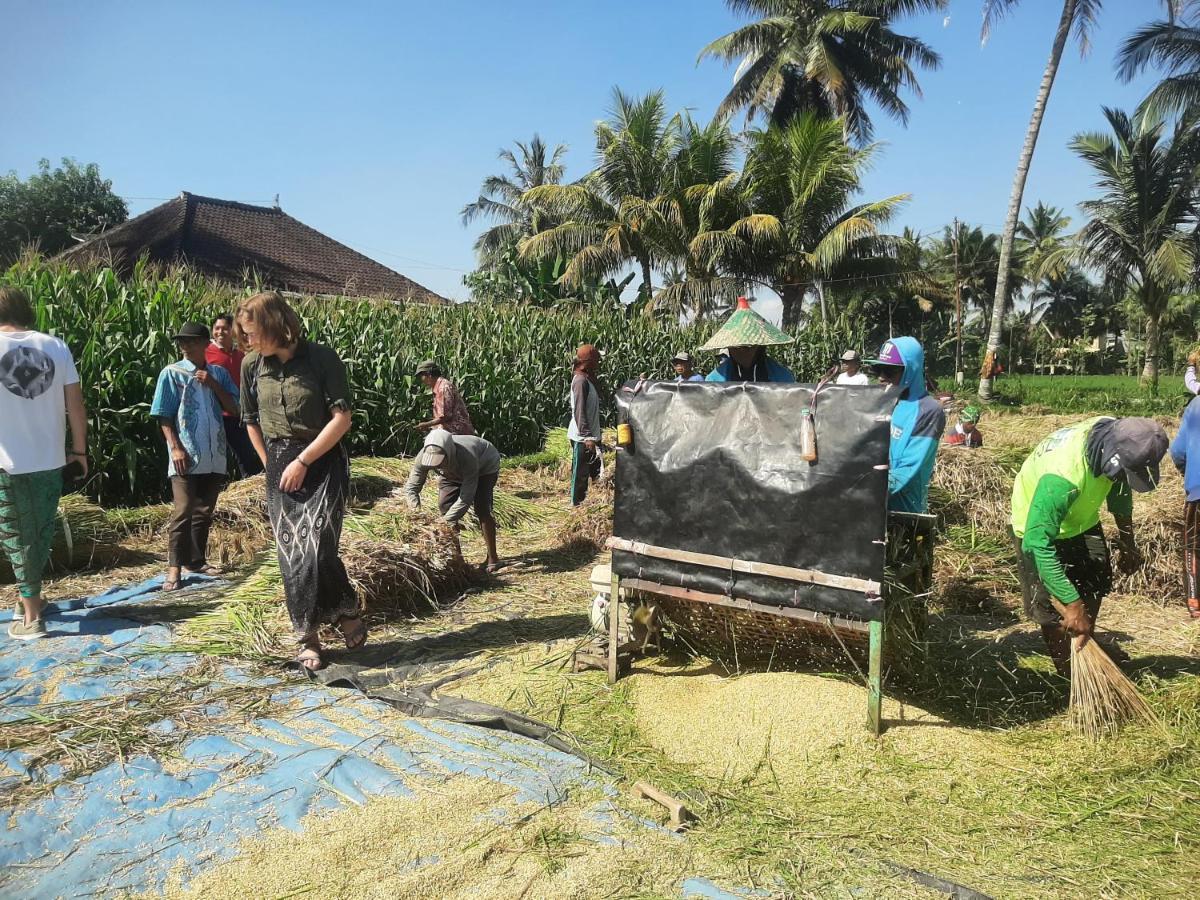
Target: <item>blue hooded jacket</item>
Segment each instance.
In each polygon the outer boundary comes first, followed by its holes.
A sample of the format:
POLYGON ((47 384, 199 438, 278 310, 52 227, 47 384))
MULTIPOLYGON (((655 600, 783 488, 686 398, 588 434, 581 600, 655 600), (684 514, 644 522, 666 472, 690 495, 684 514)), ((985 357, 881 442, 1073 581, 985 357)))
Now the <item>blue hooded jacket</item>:
POLYGON ((1191 502, 1200 499, 1200 399, 1193 399, 1185 409, 1179 430, 1170 446, 1170 454, 1175 465, 1184 477, 1184 488, 1187 501, 1191 502))
POLYGON ((901 396, 892 414, 888 483, 889 495, 888 508, 895 511, 925 513, 928 507, 928 490, 934 467, 939 444, 945 428, 945 414, 939 402, 927 393, 925 384, 924 353, 922 346, 915 338, 904 336, 890 340, 906 365, 900 384, 901 396))

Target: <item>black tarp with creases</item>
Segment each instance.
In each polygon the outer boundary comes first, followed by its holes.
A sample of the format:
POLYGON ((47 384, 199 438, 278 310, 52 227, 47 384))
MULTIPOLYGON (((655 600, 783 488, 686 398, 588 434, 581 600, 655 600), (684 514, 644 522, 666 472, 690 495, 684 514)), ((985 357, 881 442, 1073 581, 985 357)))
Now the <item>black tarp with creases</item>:
MULTIPOLYGON (((622 420, 632 427, 632 449, 617 452, 614 536, 669 548, 794 567, 882 583, 884 570, 889 422, 897 394, 881 386, 825 386, 816 406, 817 462, 808 464, 800 457, 800 422, 813 397, 812 385, 728 383, 663 383, 624 386, 618 394, 622 420)), ((760 602, 872 620, 882 617, 882 603, 861 592, 746 574, 615 551, 612 564, 619 575, 760 602)))

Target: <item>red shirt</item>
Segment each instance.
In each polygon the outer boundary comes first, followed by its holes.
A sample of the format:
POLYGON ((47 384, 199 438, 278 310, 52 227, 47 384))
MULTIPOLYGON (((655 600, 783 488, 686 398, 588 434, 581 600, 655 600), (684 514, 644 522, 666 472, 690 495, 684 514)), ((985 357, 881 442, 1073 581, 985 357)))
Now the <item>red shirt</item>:
MULTIPOLYGON (((240 387, 240 379, 241 365, 245 355, 242 351, 235 346, 233 350, 227 352, 216 344, 210 342, 205 353, 207 363, 219 365, 228 372, 236 386, 240 387)), ((229 413, 223 413, 227 418, 229 413)))

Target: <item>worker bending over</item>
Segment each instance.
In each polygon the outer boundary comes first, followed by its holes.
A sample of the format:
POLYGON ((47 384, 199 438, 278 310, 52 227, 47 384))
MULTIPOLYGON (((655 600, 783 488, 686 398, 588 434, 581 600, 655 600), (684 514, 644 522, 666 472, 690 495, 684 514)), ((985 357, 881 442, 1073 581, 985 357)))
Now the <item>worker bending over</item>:
MULTIPOLYGON (((1090 637, 1104 596, 1112 589, 1112 575, 1109 551, 1099 519, 1100 506, 1106 502, 1119 531, 1119 567, 1127 573, 1137 569, 1143 560, 1134 543, 1131 491, 1149 492, 1158 484, 1160 462, 1169 447, 1164 429, 1151 419, 1098 417, 1056 431, 1041 441, 1025 460, 1015 480, 1012 495, 1011 522, 1018 555, 1018 569, 1027 616, 1039 625, 1054 664, 1061 674, 1069 674, 1070 648, 1068 632, 1090 637), (1051 599, 1060 602, 1065 610, 1060 616, 1051 599)), ((1118 647, 1110 646, 1109 653, 1115 660, 1129 659, 1118 647)))
POLYGON ((874 368, 881 382, 898 389, 899 399, 892 413, 888 479, 888 510, 901 512, 926 513, 928 508, 928 491, 935 463, 938 446, 945 428, 945 413, 942 407, 926 390, 923 347, 914 337, 903 336, 889 340, 882 345, 877 358, 868 361, 874 368))
POLYGON ((424 448, 415 460, 404 490, 409 507, 414 510, 420 508, 420 494, 431 470, 441 474, 438 501, 443 521, 457 529, 468 510, 473 508, 481 527, 487 550, 487 558, 483 569, 492 574, 500 568, 496 542, 496 524, 493 513, 494 493, 500 470, 501 455, 493 444, 476 436, 454 435, 439 427, 426 434, 424 448))

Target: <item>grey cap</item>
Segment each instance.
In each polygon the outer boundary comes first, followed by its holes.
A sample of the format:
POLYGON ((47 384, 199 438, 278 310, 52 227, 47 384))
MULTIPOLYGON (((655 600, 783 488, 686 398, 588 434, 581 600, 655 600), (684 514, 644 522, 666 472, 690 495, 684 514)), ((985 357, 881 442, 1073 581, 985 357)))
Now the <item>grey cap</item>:
POLYGON ((429 468, 439 468, 445 462, 446 456, 446 452, 442 447, 434 445, 426 445, 423 449, 421 460, 422 465, 429 468))
POLYGON ((415 371, 416 375, 429 374, 440 369, 434 360, 429 359, 421 362, 417 367, 415 371))
POLYGON ((687 351, 678 351, 672 358, 672 363, 677 361, 689 363, 692 361, 690 355, 687 351))
POLYGON ((1160 474, 1159 464, 1168 449, 1169 441, 1163 427, 1152 419, 1139 417, 1129 417, 1117 419, 1113 426, 1113 441, 1116 451, 1115 456, 1104 462, 1105 473, 1120 468, 1132 490, 1145 493, 1154 490, 1158 483, 1160 474))
POLYGON ((848 349, 840 357, 841 361, 846 362, 860 362, 861 360, 860 354, 856 350, 848 349))

